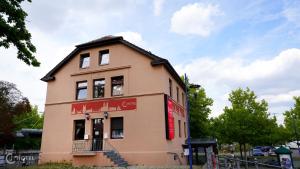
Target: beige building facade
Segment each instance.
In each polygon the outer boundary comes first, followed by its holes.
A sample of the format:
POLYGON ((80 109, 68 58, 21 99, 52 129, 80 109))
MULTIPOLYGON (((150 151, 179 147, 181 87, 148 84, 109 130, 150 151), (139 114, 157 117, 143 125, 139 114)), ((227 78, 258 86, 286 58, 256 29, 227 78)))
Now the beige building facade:
POLYGON ((187 129, 185 103, 185 85, 168 61, 153 54, 125 40, 121 37, 107 36, 90 42, 79 45, 63 60, 46 75, 41 79, 47 83, 47 91, 43 132, 40 159, 40 163, 65 161, 73 163, 74 165, 105 166, 150 165, 175 165, 186 164, 186 158, 183 154, 183 145, 187 137, 187 129))

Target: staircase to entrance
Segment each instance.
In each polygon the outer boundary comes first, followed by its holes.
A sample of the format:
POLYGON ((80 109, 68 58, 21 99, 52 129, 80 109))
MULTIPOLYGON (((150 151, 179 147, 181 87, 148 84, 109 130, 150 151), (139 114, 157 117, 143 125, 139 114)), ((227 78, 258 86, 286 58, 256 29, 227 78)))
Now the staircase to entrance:
POLYGON ((120 167, 125 167, 129 166, 128 162, 123 158, 116 148, 113 147, 108 141, 109 140, 95 139, 89 139, 87 140, 79 140, 73 141, 73 156, 96 156, 96 153, 99 152, 104 153, 102 154, 117 166, 120 167))
POLYGON ((129 165, 127 161, 122 158, 120 154, 117 152, 113 150, 108 151, 104 152, 104 155, 108 158, 116 165, 119 167, 127 167, 129 165))

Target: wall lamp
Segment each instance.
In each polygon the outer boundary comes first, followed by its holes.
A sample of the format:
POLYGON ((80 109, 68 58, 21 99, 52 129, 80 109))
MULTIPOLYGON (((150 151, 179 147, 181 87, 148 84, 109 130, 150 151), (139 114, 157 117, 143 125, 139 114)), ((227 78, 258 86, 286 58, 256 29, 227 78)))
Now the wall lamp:
POLYGON ((90 119, 90 115, 87 111, 84 115, 85 115, 86 120, 89 120, 90 119))
POLYGON ((108 112, 104 112, 104 115, 105 119, 108 119, 108 112))

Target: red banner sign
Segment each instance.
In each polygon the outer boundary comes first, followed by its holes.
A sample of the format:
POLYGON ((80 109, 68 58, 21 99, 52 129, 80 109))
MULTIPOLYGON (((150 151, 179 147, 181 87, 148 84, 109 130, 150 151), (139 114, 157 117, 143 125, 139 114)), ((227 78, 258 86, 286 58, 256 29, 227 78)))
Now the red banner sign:
POLYGON ((164 96, 165 104, 165 110, 166 128, 166 136, 168 140, 170 140, 174 139, 175 134, 174 117, 174 113, 178 115, 179 116, 185 117, 185 111, 183 107, 176 103, 176 102, 166 95, 164 96))
POLYGON ((120 111, 131 110, 135 110, 136 108, 137 103, 136 98, 131 98, 127 99, 115 99, 105 100, 87 101, 75 103, 72 104, 71 109, 72 114, 82 114, 86 112, 93 113, 97 112, 101 112, 110 111, 108 112, 115 111, 120 111))
POLYGON ((170 98, 168 98, 168 101, 172 102, 172 108, 173 112, 180 116, 185 117, 185 112, 183 107, 170 98))
POLYGON ((167 127, 168 125, 167 130, 167 138, 170 140, 174 139, 175 133, 174 119, 173 112, 173 104, 172 100, 168 99, 167 102, 167 127))

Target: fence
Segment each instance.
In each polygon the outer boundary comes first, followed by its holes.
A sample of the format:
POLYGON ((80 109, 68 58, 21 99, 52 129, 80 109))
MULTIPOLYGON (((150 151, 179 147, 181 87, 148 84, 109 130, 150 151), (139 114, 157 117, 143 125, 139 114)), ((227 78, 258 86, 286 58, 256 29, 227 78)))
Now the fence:
POLYGON ((17 168, 23 166, 36 165, 38 164, 39 156, 39 151, 21 151, 17 152, 13 151, 7 151, 0 154, 0 168, 17 168))
POLYGON ((274 164, 267 164, 258 162, 256 159, 254 161, 242 160, 238 158, 231 157, 225 156, 217 156, 216 161, 216 168, 219 169, 238 169, 242 168, 255 169, 262 169, 269 168, 280 169, 284 169, 284 167, 282 167, 275 161, 274 160, 274 164))

